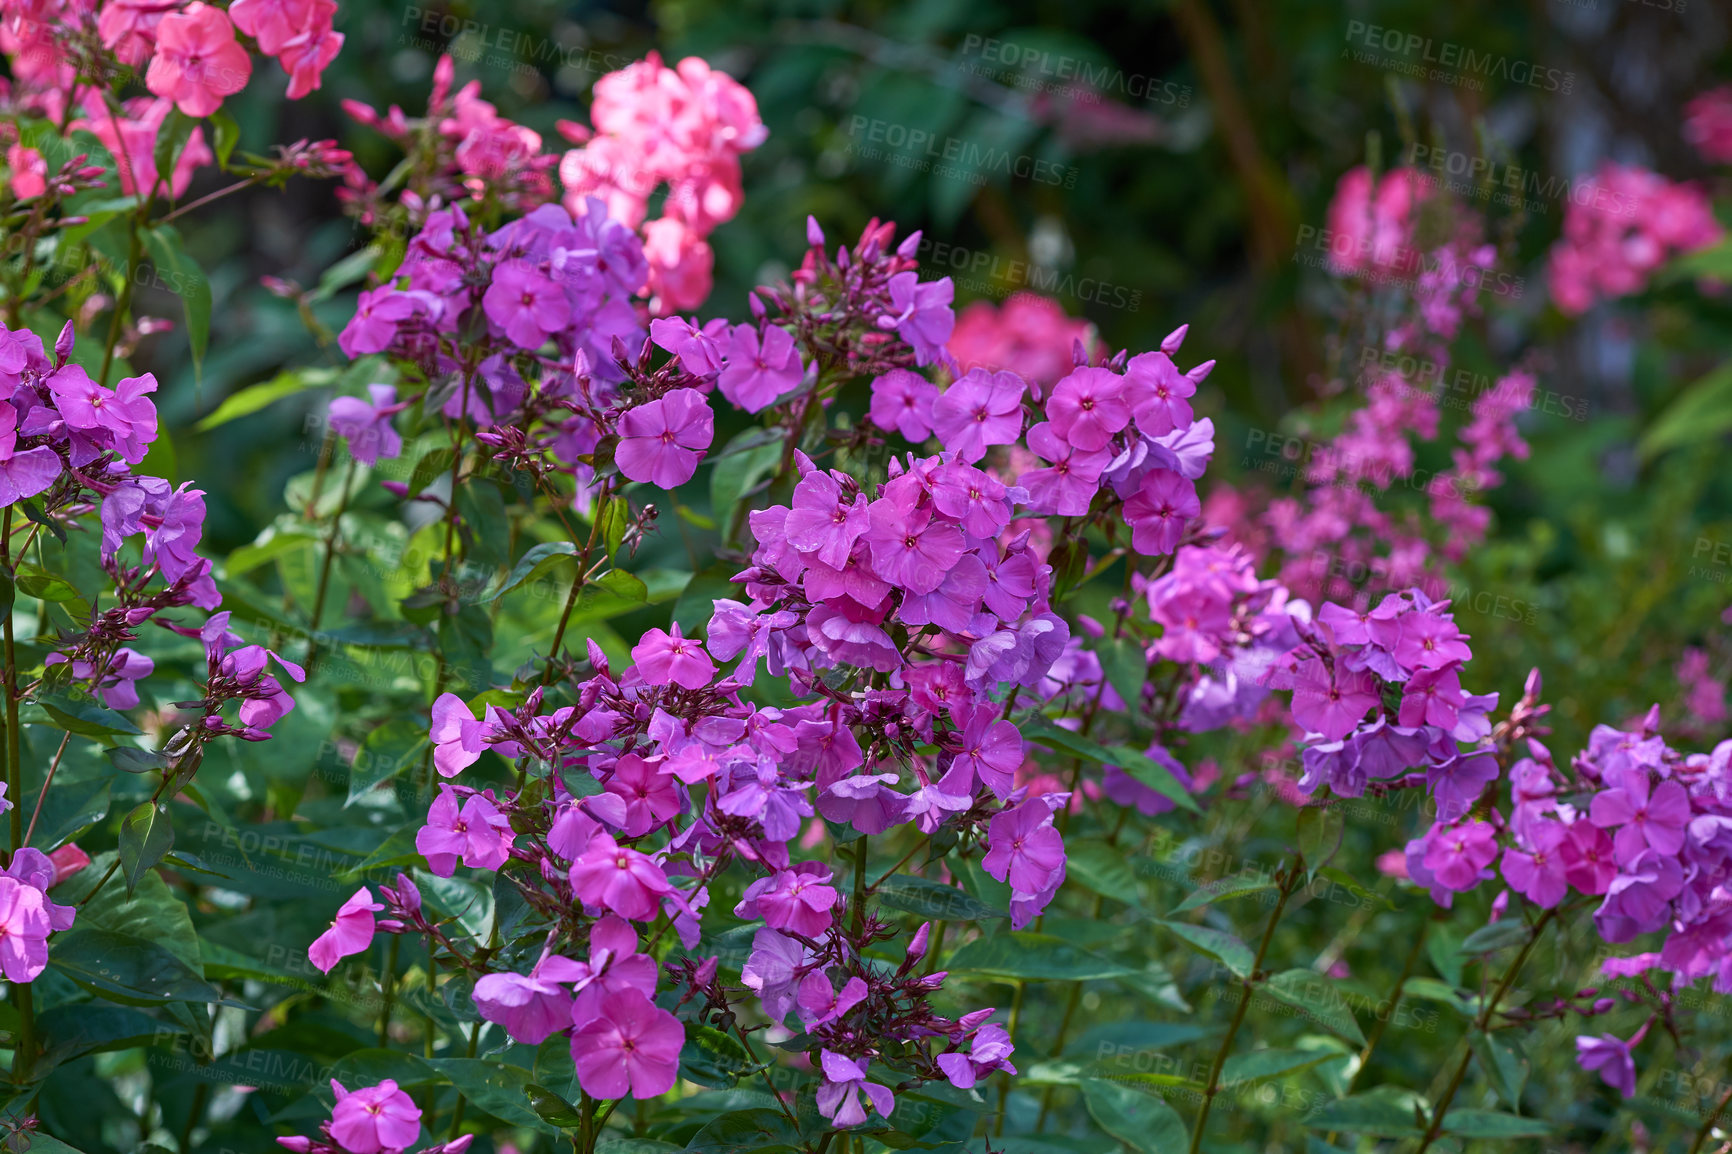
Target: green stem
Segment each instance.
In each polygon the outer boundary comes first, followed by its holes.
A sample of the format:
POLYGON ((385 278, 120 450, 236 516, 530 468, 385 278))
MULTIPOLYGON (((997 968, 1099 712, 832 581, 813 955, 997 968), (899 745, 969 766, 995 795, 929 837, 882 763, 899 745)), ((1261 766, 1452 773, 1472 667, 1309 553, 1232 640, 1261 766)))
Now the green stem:
MULTIPOLYGON (((1426 918, 1422 922, 1392 991, 1388 1015, 1379 1015, 1359 1055, 1355 1068, 1349 1077, 1341 1096, 1345 1097, 1349 1095, 1368 1065, 1370 1057, 1394 1016, 1403 996, 1405 983, 1415 967, 1430 925, 1430 919, 1426 918)), ((1334 1144, 1337 1132, 1331 1131, 1325 1139, 1328 1144, 1334 1144)))
POLYGON ((315 667, 318 655, 317 635, 320 626, 339 534, 341 519, 346 511, 358 462, 351 453, 345 473, 338 505, 333 515, 326 540, 326 548, 309 622, 308 657, 307 666, 309 675, 315 667))
MULTIPOLYGON (((1013 1045, 1017 1034, 1025 993, 1025 982, 1021 979, 1016 979, 1013 998, 1007 1025, 1007 1034, 1013 1045)), ((1008 1110, 1008 1097, 1010 1090, 1010 1075, 1002 1071, 999 1075, 999 1106, 994 1124, 993 1133, 994 1138, 1002 1136, 1008 1110)))
POLYGON ((382 976, 382 1009, 378 1028, 379 1044, 381 1049, 386 1048, 388 1043, 388 1029, 394 1006, 396 987, 396 981, 401 934, 393 934, 388 945, 385 971, 382 976))
POLYGON ((1253 998, 1253 988, 1258 980, 1276 927, 1290 897, 1298 889, 1298 880, 1302 874, 1302 859, 1296 856, 1281 879, 1278 900, 1267 922, 1250 970, 1242 980, 1242 992, 1229 1028, 1215 1054, 1199 1112, 1191 1137, 1189 1148, 1190 1154, 1198 1154, 1214 1099, 1220 1091, 1219 1079, 1234 1040, 1243 1022, 1253 998))
MULTIPOLYGON (((139 236, 139 228, 143 221, 134 221, 130 230, 129 255, 126 276, 113 312, 98 383, 106 387, 109 382, 109 374, 121 331, 124 317, 129 309, 136 269, 142 257, 142 248, 139 236)), ((148 198, 141 206, 141 211, 148 211, 148 198)))
POLYGON ((1719 1101, 1715 1108, 1704 1121, 1699 1129, 1689 1150, 1689 1154, 1698 1154, 1711 1133, 1715 1124, 1732 1099, 1732 1088, 1729 1088, 1719 1101))
MULTIPOLYGON (((3 627, 6 772, 8 796, 12 801, 10 825, 12 856, 23 847, 25 835, 21 805, 22 783, 21 734, 13 615, 10 605, 4 615, 3 627)), ((16 1084, 29 1080, 36 1045, 32 990, 29 983, 13 983, 12 996, 20 1018, 18 1044, 14 1054, 12 1077, 16 1084)), ((0 521, 0 568, 9 584, 13 577, 10 539, 13 525, 13 509, 7 506, 0 521)))
POLYGON ((1484 1003, 1468 1036, 1463 1039, 1461 1056, 1448 1085, 1433 1111, 1433 1116, 1416 1154, 1424 1154, 1440 1134, 1448 1110, 1464 1079, 1472 1057, 1471 1037, 1473 1032, 1484 1033, 1503 998, 1515 981, 1545 929, 1555 914, 1555 910, 1547 910, 1533 926, 1524 945, 1490 996, 1484 1003))

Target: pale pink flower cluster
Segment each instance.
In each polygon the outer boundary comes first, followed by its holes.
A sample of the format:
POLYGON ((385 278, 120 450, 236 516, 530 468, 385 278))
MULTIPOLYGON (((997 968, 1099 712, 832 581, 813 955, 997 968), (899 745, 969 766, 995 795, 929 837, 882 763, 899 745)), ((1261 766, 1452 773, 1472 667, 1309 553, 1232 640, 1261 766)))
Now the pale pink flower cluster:
POLYGON ((653 52, 646 59, 597 81, 592 109, 593 131, 562 121, 561 132, 583 146, 568 151, 559 166, 568 208, 579 213, 587 196, 601 197, 612 217, 641 232, 650 269, 651 310, 660 315, 697 308, 707 296, 712 285, 713 254, 706 238, 715 227, 735 216, 743 200, 739 156, 757 147, 768 135, 750 91, 698 58, 688 57, 671 70, 653 52), (664 185, 668 186, 662 216, 646 221, 649 198, 664 185))
POLYGON ((1596 175, 1576 187, 1567 206, 1563 235, 1550 252, 1549 281, 1552 295, 1561 312, 1579 316, 1599 300, 1627 296, 1642 290, 1651 274, 1671 256, 1709 246, 1721 238, 1723 230, 1714 217, 1708 196, 1692 185, 1671 182, 1658 173, 1608 162, 1596 175))

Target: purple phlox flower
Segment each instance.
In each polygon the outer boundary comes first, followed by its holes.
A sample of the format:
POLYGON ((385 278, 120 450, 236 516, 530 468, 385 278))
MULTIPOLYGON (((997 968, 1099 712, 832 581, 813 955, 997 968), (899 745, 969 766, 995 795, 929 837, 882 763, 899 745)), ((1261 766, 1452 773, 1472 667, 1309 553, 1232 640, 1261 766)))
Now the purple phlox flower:
POLYGON ((369 384, 368 389, 370 400, 347 396, 335 398, 330 403, 328 413, 332 430, 348 439, 352 456, 359 464, 370 466, 382 459, 396 458, 401 452, 402 440, 392 423, 392 417, 407 406, 397 402, 395 386, 387 384, 369 384))
POLYGON ((404 1150, 419 1138, 422 1112, 394 1080, 385 1079, 376 1085, 349 1092, 333 1078, 331 1085, 337 1099, 330 1123, 331 1138, 348 1154, 376 1154, 404 1150))
POLYGON ((933 427, 945 451, 964 463, 971 464, 983 458, 989 446, 1016 443, 1022 432, 1023 417, 1022 406, 1028 388, 1022 378, 1011 371, 992 372, 976 366, 951 384, 933 404, 933 427))
POLYGON ((834 990, 830 980, 822 970, 813 970, 801 981, 797 1001, 800 1017, 809 1032, 840 1018, 866 998, 869 989, 865 981, 858 977, 850 978, 840 993, 834 990))
POLYGON ((971 1089, 978 1081, 1000 1070, 1013 1074, 1017 1073, 1016 1067, 1009 1062, 1014 1046, 1005 1028, 993 1022, 981 1027, 973 1037, 969 1054, 954 1052, 939 1055, 935 1060, 952 1085, 961 1090, 971 1089))
POLYGON ((1634 768, 1620 775, 1621 785, 1594 795, 1589 810, 1589 821, 1602 828, 1618 827, 1613 844, 1619 861, 1626 864, 1650 847, 1662 855, 1674 855, 1684 846, 1684 830, 1692 817, 1691 804, 1686 790, 1675 781, 1665 780, 1654 786, 1646 769, 1634 768))
POLYGON ((439 794, 430 805, 427 822, 417 834, 416 848, 427 860, 431 871, 438 876, 450 878, 459 859, 469 868, 496 870, 508 859, 515 836, 506 817, 501 814, 488 793, 473 793, 459 805, 458 795, 450 784, 441 782, 439 794))
POLYGON ((739 324, 732 331, 725 364, 718 378, 717 387, 731 403, 751 413, 760 412, 781 396, 797 388, 804 375, 804 367, 793 337, 787 330, 775 325, 739 324))
POLYGON ((956 322, 953 310, 954 286, 949 276, 921 284, 915 271, 893 273, 888 283, 893 313, 880 317, 877 322, 881 329, 893 328, 914 350, 917 365, 932 364, 951 336, 956 322))
POLYGON ((817 1091, 816 1100, 821 1115, 831 1119, 836 1128, 846 1128, 864 1123, 868 1115, 860 1100, 862 1095, 869 1100, 873 1109, 887 1119, 894 1109, 895 1099, 889 1088, 867 1080, 869 1062, 865 1059, 851 1060, 826 1048, 821 1051, 821 1065, 826 1083, 817 1091))
POLYGON ((923 442, 933 434, 934 404, 939 395, 938 387, 918 374, 906 369, 893 369, 874 380, 871 387, 871 401, 868 417, 882 432, 897 431, 910 443, 923 442))

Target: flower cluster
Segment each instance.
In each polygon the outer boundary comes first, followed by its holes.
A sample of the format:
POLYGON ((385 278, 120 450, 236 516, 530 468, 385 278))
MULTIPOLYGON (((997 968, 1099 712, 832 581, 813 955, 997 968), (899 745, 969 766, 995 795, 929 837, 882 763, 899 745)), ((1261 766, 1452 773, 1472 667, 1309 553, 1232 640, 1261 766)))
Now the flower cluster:
POLYGON ((1732 86, 1722 86, 1697 95, 1685 106, 1684 136, 1705 160, 1718 164, 1732 163, 1732 86))
POLYGON ((1078 363, 1077 349, 1081 346, 1081 361, 1088 363, 1098 355, 1098 340, 1089 321, 1068 317, 1058 301, 1031 292, 1016 292, 999 307, 986 300, 976 300, 960 311, 947 346, 960 369, 1015 370, 1040 391, 1051 387, 1078 363))
POLYGON ((562 121, 561 132, 578 147, 566 152, 559 165, 567 207, 575 214, 589 196, 601 197, 614 218, 642 232, 653 312, 660 315, 697 308, 708 297, 712 282, 713 254, 706 238, 716 226, 734 217, 743 201, 739 156, 758 147, 768 135, 749 90, 695 56, 670 69, 653 53, 643 60, 597 80, 591 112, 593 131, 562 121), (665 186, 662 215, 646 222, 649 199, 665 186))
POLYGON ((1599 300, 1612 299, 1641 292, 1653 272, 1668 258, 1713 244, 1723 235, 1706 195, 1691 185, 1673 182, 1654 172, 1609 162, 1573 192, 1565 213, 1563 234, 1551 251, 1548 275, 1552 296, 1561 311, 1572 316, 1583 313, 1599 300))

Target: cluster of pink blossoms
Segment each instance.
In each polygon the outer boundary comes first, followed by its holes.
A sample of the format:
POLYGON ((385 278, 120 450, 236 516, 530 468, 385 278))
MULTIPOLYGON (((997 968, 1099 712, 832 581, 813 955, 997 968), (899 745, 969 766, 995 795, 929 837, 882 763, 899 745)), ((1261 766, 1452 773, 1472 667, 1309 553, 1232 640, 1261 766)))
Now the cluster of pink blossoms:
POLYGON ((1548 277, 1553 299, 1563 313, 1579 316, 1598 301, 1635 294, 1645 286, 1650 275, 1668 258, 1716 243, 1723 233, 1706 195, 1692 185, 1672 182, 1655 172, 1608 162, 1591 178, 1575 186, 1566 210, 1563 234, 1551 252, 1548 277))
POLYGON ((1721 164, 1732 162, 1732 86, 1723 86, 1702 93, 1691 100, 1685 107, 1684 135, 1704 159, 1712 163, 1721 164))
POLYGON ((707 298, 712 284, 713 253, 706 239, 716 226, 734 217, 743 201, 739 156, 758 147, 768 135, 751 92, 698 57, 688 57, 670 70, 654 52, 644 60, 601 78, 595 85, 591 116, 594 132, 566 121, 559 125, 564 136, 582 146, 566 152, 559 166, 567 207, 575 214, 588 196, 600 196, 615 219, 642 233, 648 263, 652 313, 663 315, 696 308, 707 298), (666 186, 661 216, 646 222, 649 198, 666 186))
POLYGON ((1033 293, 1017 291, 1000 306, 978 299, 960 311, 947 346, 960 369, 1014 370, 1040 389, 1050 388, 1079 362, 1075 352, 1080 345, 1083 363, 1095 359, 1099 343, 1088 320, 1068 317, 1059 302, 1033 293))

